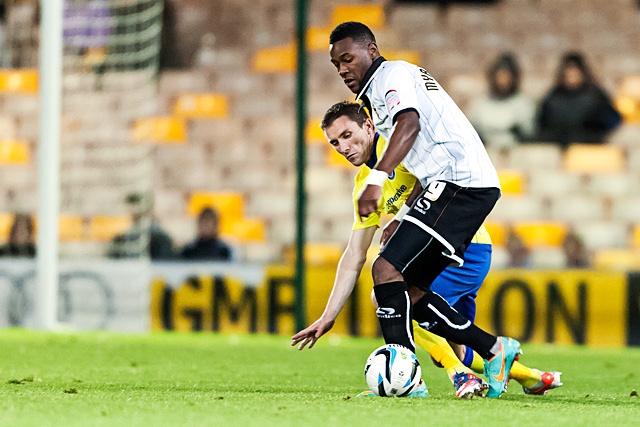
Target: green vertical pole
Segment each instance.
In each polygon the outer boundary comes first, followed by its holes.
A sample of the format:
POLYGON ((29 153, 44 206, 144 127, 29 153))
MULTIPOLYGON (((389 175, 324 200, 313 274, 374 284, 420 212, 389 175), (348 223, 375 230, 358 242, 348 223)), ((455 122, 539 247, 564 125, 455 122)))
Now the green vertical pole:
POLYGON ((304 250, 306 239, 306 194, 305 181, 306 159, 305 130, 306 122, 307 68, 306 59, 307 0, 297 0, 296 22, 297 46, 296 105, 296 169, 297 173, 296 216, 296 258, 294 283, 295 289, 295 313, 296 327, 298 331, 306 327, 305 304, 305 265, 304 250))

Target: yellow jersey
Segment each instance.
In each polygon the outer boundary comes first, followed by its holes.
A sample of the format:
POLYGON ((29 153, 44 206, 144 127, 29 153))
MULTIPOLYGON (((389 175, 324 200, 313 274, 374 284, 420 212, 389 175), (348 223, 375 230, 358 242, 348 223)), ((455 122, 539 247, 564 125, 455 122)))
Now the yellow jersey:
MULTIPOLYGON (((366 163, 362 165, 354 180, 353 198, 354 214, 355 219, 354 221, 353 230, 362 229, 374 226, 381 227, 381 214, 396 214, 411 193, 417 179, 401 164, 396 168, 383 185, 382 192, 382 196, 377 210, 360 221, 357 210, 357 203, 358 197, 363 189, 366 179, 372 168, 374 168, 378 160, 384 153, 386 146, 386 141, 376 133, 374 139, 371 158, 366 163)), ((474 236, 472 243, 491 244, 491 240, 489 234, 484 226, 481 226, 474 236)))

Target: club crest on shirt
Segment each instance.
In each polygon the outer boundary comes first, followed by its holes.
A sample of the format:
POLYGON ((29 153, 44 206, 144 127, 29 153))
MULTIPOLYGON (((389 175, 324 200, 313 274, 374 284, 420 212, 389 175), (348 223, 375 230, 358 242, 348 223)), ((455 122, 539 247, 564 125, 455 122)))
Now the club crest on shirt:
POLYGON ((400 101, 399 96, 396 90, 390 90, 386 93, 385 97, 385 101, 387 108, 390 114, 400 103, 400 101))

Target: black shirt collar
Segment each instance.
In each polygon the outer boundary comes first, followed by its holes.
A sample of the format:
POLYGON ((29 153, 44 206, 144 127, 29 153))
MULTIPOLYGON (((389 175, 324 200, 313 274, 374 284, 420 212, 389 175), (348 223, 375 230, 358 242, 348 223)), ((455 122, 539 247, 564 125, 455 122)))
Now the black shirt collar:
POLYGON ((365 164, 371 169, 373 169, 378 161, 377 156, 377 144, 379 137, 379 135, 376 131, 374 138, 374 140, 372 146, 372 150, 370 158, 367 160, 365 164))
POLYGON ((375 72, 386 59, 381 56, 375 60, 365 74, 362 80, 361 79, 361 84, 362 88, 356 98, 356 99, 360 99, 361 97, 366 91, 371 82, 372 77, 375 72))

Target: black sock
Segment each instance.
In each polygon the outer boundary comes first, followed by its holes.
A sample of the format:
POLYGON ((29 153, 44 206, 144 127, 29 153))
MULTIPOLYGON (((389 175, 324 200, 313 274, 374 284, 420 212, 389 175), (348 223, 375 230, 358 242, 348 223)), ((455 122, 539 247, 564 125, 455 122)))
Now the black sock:
POLYGON ((414 304, 413 309, 413 318, 424 328, 435 334, 453 342, 466 345, 476 351, 479 355, 485 359, 489 359, 494 355, 490 352, 496 342, 497 338, 474 325, 472 322, 465 318, 456 311, 440 296, 428 290, 426 295, 414 304))
POLYGON ((408 348, 415 352, 415 346, 413 338, 413 332, 411 320, 411 305, 407 286, 405 282, 392 282, 374 286, 374 291, 378 305, 377 314, 384 339, 387 344, 399 344, 408 348))

